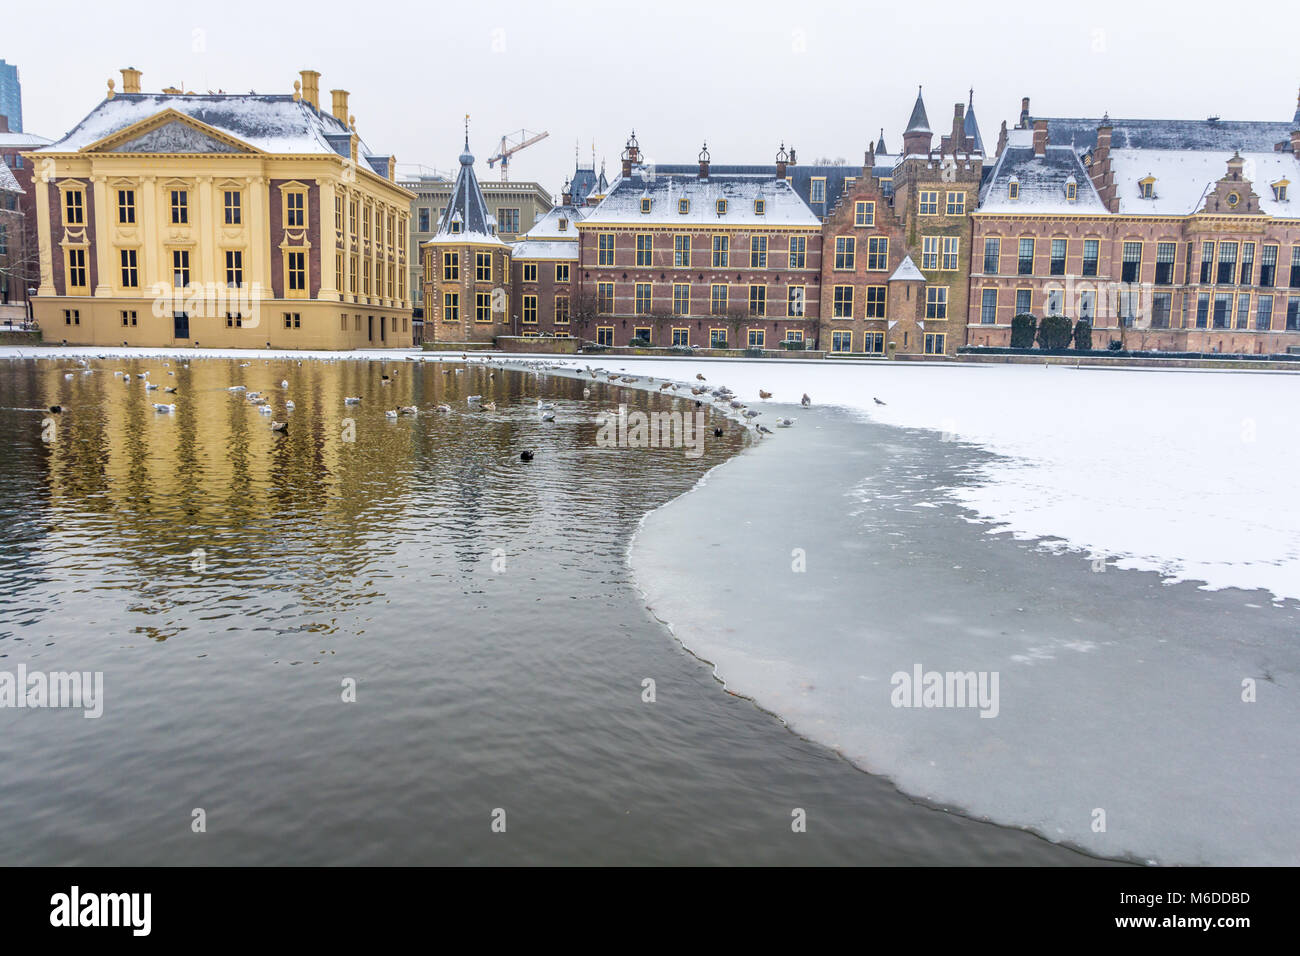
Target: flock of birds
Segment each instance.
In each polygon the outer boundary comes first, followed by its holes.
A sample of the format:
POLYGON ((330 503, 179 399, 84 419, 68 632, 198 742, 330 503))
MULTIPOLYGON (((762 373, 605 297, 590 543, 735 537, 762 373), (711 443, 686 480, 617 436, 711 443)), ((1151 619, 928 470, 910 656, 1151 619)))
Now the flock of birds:
MULTIPOLYGON (((703 373, 696 373, 694 385, 665 379, 658 383, 657 392, 685 398, 684 390, 688 387, 696 408, 708 406, 750 428, 761 438, 774 433, 765 423, 757 421, 763 412, 746 404, 726 385, 711 386, 703 373)), ((630 374, 625 368, 613 371, 586 365, 581 374, 615 387, 651 388, 656 385, 655 377, 630 374)), ((536 377, 554 372, 574 373, 575 367, 539 360, 496 360, 504 368, 530 372, 536 377)), ((473 358, 463 353, 461 359, 466 367, 443 367, 442 376, 454 377, 477 365, 486 368, 488 382, 494 381, 497 366, 492 358, 473 358)), ((245 385, 231 385, 226 390, 232 393, 243 393, 247 403, 262 415, 271 416, 274 410, 267 397, 258 391, 249 391, 245 385)), ((536 410, 539 422, 547 423, 556 421, 556 404, 537 397, 536 410)), ((469 394, 464 400, 468 409, 490 412, 498 410, 495 400, 484 401, 481 394, 469 394)), ((388 420, 419 416, 420 410, 416 405, 397 405, 384 411, 388 420)), ((176 395, 178 387, 161 385, 149 381, 149 371, 133 375, 150 393, 161 388, 166 395, 176 395)), ((160 414, 174 413, 177 407, 174 402, 153 402, 153 409, 160 414)), ((798 419, 784 416, 770 419, 777 428, 792 428, 798 419)), ((271 431, 280 434, 288 433, 288 421, 273 420, 269 423, 271 431)), ((380 386, 391 386, 396 379, 397 371, 381 373, 380 386)), ((452 406, 444 402, 434 406, 434 413, 445 415, 453 414, 452 406)), ((132 372, 117 370, 113 375, 128 385, 133 381, 132 372)), ((363 396, 345 396, 344 406, 362 405, 363 396)), ((83 358, 77 362, 81 375, 89 375, 94 371, 83 358)), ((519 455, 522 461, 534 461, 535 450, 526 449, 519 455)), ((773 392, 758 388, 758 398, 765 402, 773 398, 773 392)), ((805 392, 799 402, 803 408, 811 408, 812 400, 805 392)), ((294 401, 285 398, 284 408, 291 413, 296 407, 294 401)), ((591 399, 592 389, 584 384, 582 395, 584 399, 591 399)), ((280 380, 279 389, 288 392, 289 380, 280 380)), ((718 438, 724 434, 723 428, 714 426, 713 435, 718 438)), ((60 413, 65 409, 60 405, 52 405, 49 412, 60 413)), ((73 379, 75 372, 70 371, 64 374, 65 381, 73 379)), ((407 361, 430 361, 408 355, 407 361)), ((883 407, 885 402, 873 396, 874 403, 883 407)), ((191 368, 188 362, 181 362, 181 369, 191 368)), ((239 368, 249 367, 252 362, 243 362, 239 368)), ((164 362, 162 367, 170 369, 170 363, 164 362)))

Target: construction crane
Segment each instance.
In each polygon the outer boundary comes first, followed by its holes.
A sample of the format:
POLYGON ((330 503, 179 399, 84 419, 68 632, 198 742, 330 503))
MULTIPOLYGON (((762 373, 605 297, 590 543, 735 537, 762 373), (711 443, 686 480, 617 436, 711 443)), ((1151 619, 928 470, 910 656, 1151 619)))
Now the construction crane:
POLYGON ((547 137, 549 133, 545 131, 538 133, 533 133, 525 128, 502 136, 496 154, 487 160, 488 167, 493 168, 499 161, 501 168, 501 178, 503 182, 508 180, 508 168, 511 155, 547 137))

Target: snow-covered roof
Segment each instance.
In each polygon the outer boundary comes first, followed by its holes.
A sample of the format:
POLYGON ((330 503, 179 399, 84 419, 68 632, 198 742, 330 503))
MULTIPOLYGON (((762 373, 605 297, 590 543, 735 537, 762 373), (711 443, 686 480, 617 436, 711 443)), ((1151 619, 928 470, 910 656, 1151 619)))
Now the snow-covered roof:
POLYGON ((1086 118, 1047 118, 1049 142, 1054 145, 1072 146, 1081 154, 1095 147, 1097 128, 1107 122, 1112 126, 1111 149, 1165 149, 1270 150, 1277 144, 1288 140, 1294 123, 1242 121, 1086 118))
MULTIPOLYGON (((65 136, 37 151, 42 152, 75 152, 168 110, 172 110, 223 132, 259 150, 273 154, 350 154, 351 128, 331 114, 314 108, 303 99, 295 100, 292 95, 234 94, 184 95, 174 94, 119 94, 101 102, 65 136)), ((374 154, 362 144, 358 154, 369 157, 374 154)))
POLYGON ((532 228, 525 235, 518 237, 520 241, 549 239, 577 241, 578 237, 576 223, 586 218, 592 211, 594 207, 579 205, 560 205, 552 208, 536 220, 532 228), (560 224, 563 219, 568 225, 562 230, 560 224))
POLYGON ((688 175, 666 174, 657 166, 652 173, 645 168, 634 170, 631 177, 617 181, 604 200, 590 212, 583 225, 617 224, 675 225, 702 224, 725 226, 820 226, 820 218, 814 214, 786 180, 776 180, 774 167, 765 176, 713 174, 703 180, 695 173, 688 175), (650 199, 650 212, 641 212, 642 199, 650 199), (726 200, 725 212, 718 214, 718 200, 726 200), (756 212, 755 200, 763 200, 763 213, 756 212), (680 202, 687 199, 686 213, 681 212, 680 202))
POLYGON ((470 151, 467 136, 464 149, 459 158, 460 168, 447 204, 434 235, 426 244, 452 243, 461 244, 473 243, 478 244, 506 245, 497 235, 497 221, 489 211, 474 170, 474 157, 470 151))
POLYGON ((512 248, 512 255, 515 260, 570 260, 575 261, 579 258, 578 251, 579 247, 577 241, 539 240, 531 240, 525 239, 516 242, 512 248))
POLYGON ((0 132, 0 149, 34 147, 44 146, 49 143, 49 139, 34 134, 22 132, 0 132))
POLYGON ((0 191, 22 193, 24 191, 7 165, 0 163, 0 191))
MULTIPOLYGON (((1112 150, 1110 156, 1111 168, 1122 215, 1188 215, 1201 209, 1216 183, 1228 174, 1227 162, 1234 156, 1232 150, 1112 150), (1154 178, 1152 199, 1141 199, 1139 183, 1148 177, 1154 178)), ((1282 218, 1300 218, 1300 211, 1293 200, 1279 201, 1274 198, 1272 184, 1284 179, 1300 188, 1300 163, 1292 153, 1270 152, 1242 152, 1243 164, 1242 174, 1259 197, 1259 211, 1266 215, 1282 218)))
POLYGON ((1071 147, 1047 145, 1044 156, 1035 156, 1032 144, 1032 131, 1014 129, 1015 136, 1008 135, 1008 142, 982 189, 979 211, 987 213, 1018 213, 1026 215, 1057 214, 1106 214, 1106 209, 1077 153, 1071 147), (1072 180, 1076 186, 1076 199, 1072 201, 1068 198, 1067 186, 1072 180), (1013 181, 1018 185, 1017 199, 1010 198, 1010 186, 1013 181))
POLYGON ((903 258, 903 260, 891 276, 888 281, 924 281, 925 277, 916 266, 910 255, 903 258))
POLYGON ((905 132, 931 132, 920 88, 918 86, 918 94, 905 132))

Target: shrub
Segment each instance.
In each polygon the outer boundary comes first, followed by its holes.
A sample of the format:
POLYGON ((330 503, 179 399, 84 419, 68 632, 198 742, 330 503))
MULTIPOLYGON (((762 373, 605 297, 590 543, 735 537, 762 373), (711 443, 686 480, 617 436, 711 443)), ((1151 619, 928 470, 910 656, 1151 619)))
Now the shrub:
POLYGON ((1117 339, 1111 339, 1108 344, 1107 348, 1111 351, 1120 351, 1122 348, 1122 342, 1117 339))
POLYGON ((1092 328, 1090 324, 1087 320, 1081 319, 1076 324, 1074 330, 1074 346, 1076 350, 1090 350, 1092 347, 1092 328))
POLYGON ((798 351, 805 350, 805 342, 801 340, 784 340, 782 343, 783 348, 788 351, 798 351))
POLYGON ((1033 347, 1036 332, 1037 320, 1031 313, 1021 313, 1012 318, 1010 347, 1015 348, 1028 349, 1033 347))
POLYGON ((744 356, 748 358, 764 358, 764 349, 755 347, 747 347, 744 351, 744 356))
POLYGON ((646 348, 650 347, 650 340, 647 338, 638 336, 633 338, 629 343, 630 347, 637 347, 646 348))
POLYGON ((1073 333, 1073 323, 1066 316, 1055 315, 1043 317, 1039 325, 1037 336, 1039 347, 1045 350, 1061 350, 1069 347, 1073 333))

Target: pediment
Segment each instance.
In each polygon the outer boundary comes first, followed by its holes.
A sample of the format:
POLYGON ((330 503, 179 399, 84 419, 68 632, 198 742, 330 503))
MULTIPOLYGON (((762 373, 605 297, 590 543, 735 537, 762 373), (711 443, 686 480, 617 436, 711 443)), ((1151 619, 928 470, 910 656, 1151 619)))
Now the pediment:
POLYGON ((174 110, 170 109, 118 131, 84 148, 81 152, 112 153, 184 154, 223 154, 258 153, 257 149, 242 141, 219 130, 174 110))

